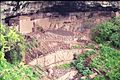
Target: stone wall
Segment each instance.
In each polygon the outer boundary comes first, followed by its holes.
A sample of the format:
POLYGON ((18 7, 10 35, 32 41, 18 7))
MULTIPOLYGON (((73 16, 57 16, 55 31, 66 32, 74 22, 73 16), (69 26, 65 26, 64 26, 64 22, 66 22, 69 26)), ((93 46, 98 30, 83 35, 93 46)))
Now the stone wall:
POLYGON ((71 49, 73 50, 64 50, 56 51, 55 53, 51 53, 45 56, 41 57, 38 58, 33 60, 33 61, 28 64, 31 65, 37 65, 37 64, 42 66, 40 67, 49 67, 56 66, 62 64, 68 63, 72 61, 74 58, 74 54, 78 54, 76 55, 81 54, 86 51, 90 50, 92 49, 73 49, 75 50, 71 49))
POLYGON ((40 19, 36 19, 31 21, 34 22, 37 27, 43 27, 44 29, 48 29, 51 23, 50 24, 49 18, 44 18, 40 19))
POLYGON ((22 16, 20 16, 19 20, 20 32, 21 33, 25 34, 28 33, 32 32, 33 24, 33 23, 30 19, 30 17, 22 16))

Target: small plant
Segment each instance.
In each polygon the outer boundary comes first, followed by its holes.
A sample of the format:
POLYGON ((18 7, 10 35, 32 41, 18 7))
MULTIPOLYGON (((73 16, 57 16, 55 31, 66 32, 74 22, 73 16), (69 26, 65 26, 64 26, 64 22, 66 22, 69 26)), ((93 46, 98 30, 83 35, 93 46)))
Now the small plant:
POLYGON ((26 35, 25 37, 25 41, 26 51, 30 52, 31 53, 33 49, 38 47, 39 46, 39 42, 38 41, 35 37, 31 37, 26 35))
POLYGON ((93 80, 106 80, 103 75, 98 75, 100 76, 95 77, 93 80))
POLYGON ((96 52, 92 51, 88 51, 82 55, 79 55, 77 59, 78 60, 75 60, 72 64, 78 71, 80 73, 85 76, 90 75, 88 74, 92 74, 92 72, 88 66, 87 68, 84 64, 85 59, 96 52))
POLYGON ((71 47, 73 48, 71 49, 80 49, 82 47, 79 45, 75 45, 71 47))
POLYGON ((73 66, 69 63, 70 64, 63 64, 59 66, 57 66, 58 68, 67 69, 72 67, 73 66))
POLYGON ((120 47, 120 33, 113 33, 110 37, 111 43, 110 44, 116 47, 120 47))
POLYGON ((86 67, 82 74, 85 76, 89 75, 93 73, 90 69, 89 67, 86 67))

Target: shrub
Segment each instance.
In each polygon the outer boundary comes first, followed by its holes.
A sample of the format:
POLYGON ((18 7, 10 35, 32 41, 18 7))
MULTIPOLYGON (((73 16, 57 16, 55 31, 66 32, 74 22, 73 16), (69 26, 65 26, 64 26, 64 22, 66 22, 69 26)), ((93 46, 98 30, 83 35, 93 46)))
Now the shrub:
POLYGON ((120 47, 120 33, 114 33, 110 36, 111 44, 112 45, 116 47, 120 47))
POLYGON ((40 45, 39 42, 36 37, 31 37, 26 35, 25 38, 25 46, 27 47, 26 50, 27 52, 31 53, 33 49, 38 47, 40 45))
POLYGON ((37 78, 37 77, 34 73, 32 69, 33 68, 31 68, 28 66, 23 64, 21 61, 24 56, 24 54, 23 54, 25 49, 24 44, 24 40, 22 36, 13 29, 9 29, 9 28, 4 26, 0 24, 0 80, 36 80, 37 78))
POLYGON ((106 42, 111 43, 109 44, 115 47, 120 48, 120 18, 114 18, 109 21, 107 21, 101 24, 97 25, 95 29, 93 29, 92 33, 93 31, 93 33, 92 37, 94 41, 96 41, 98 43, 105 43, 106 42))
MULTIPOLYGON (((111 20, 110 21, 116 25, 120 26, 120 17, 115 17, 111 20)), ((119 28, 118 30, 120 30, 119 28)))
POLYGON ((92 60, 91 66, 93 69, 93 67, 98 69, 100 71, 105 72, 105 77, 106 77, 110 80, 120 80, 120 71, 119 73, 120 67, 119 68, 120 62, 120 60, 119 62, 120 58, 120 51, 117 50, 107 46, 102 45, 100 49, 100 52, 98 56, 92 60))
POLYGON ((0 41, 1 49, 3 49, 4 55, 6 56, 4 56, 8 62, 13 63, 11 64, 16 64, 20 63, 24 54, 25 49, 24 42, 24 38, 18 33, 13 29, 9 29, 9 28, 2 25, 0 25, 0 41))
POLYGON ((100 75, 96 77, 92 80, 107 80, 103 77, 105 76, 100 75))
POLYGON ((91 74, 92 72, 88 66, 87 68, 84 64, 84 60, 91 55, 95 53, 94 51, 89 51, 83 54, 84 55, 79 55, 77 59, 78 60, 75 60, 72 64, 78 71, 80 73, 85 76, 91 74))

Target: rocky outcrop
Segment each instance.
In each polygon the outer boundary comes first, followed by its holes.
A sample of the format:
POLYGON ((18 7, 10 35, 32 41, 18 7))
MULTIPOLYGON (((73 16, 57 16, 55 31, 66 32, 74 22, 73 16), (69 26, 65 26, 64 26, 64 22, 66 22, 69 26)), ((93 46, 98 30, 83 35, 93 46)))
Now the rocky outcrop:
POLYGON ((120 8, 120 1, 1 1, 0 6, 1 6, 1 10, 2 14, 1 14, 2 19, 9 16, 18 15, 29 14, 41 12, 58 12, 62 14, 62 10, 63 11, 65 12, 63 13, 68 12, 81 11, 85 11, 90 10, 88 11, 95 10, 109 10, 118 11, 120 8))

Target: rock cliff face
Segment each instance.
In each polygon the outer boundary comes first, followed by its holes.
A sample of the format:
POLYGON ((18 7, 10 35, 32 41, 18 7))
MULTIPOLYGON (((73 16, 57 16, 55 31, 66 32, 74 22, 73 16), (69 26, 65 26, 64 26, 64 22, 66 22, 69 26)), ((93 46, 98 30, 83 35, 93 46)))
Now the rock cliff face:
POLYGON ((65 12, 72 12, 87 11, 93 11, 97 10, 104 11, 119 11, 120 9, 120 1, 1 1, 0 5, 1 7, 1 18, 3 19, 7 17, 21 15, 28 14, 26 15, 30 14, 42 12, 57 12, 61 14, 65 14, 65 12))

